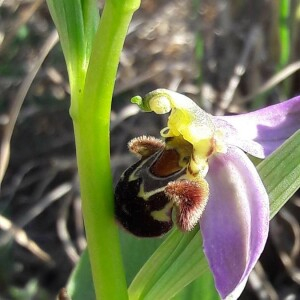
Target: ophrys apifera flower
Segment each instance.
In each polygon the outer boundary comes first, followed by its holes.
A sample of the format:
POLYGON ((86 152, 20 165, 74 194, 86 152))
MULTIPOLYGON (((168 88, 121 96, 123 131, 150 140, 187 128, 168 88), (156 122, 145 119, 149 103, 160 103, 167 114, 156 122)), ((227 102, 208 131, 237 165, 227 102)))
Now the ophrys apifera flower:
POLYGON ((206 113, 190 99, 180 94, 166 90, 160 89, 146 95, 144 99, 137 97, 132 99, 145 111, 152 111, 158 114, 170 113, 167 126, 160 131, 165 142, 145 137, 135 139, 129 143, 130 150, 140 156, 141 160, 124 172, 116 189, 116 216, 120 223, 129 231, 139 236, 157 236, 165 233, 173 226, 172 213, 173 209, 178 227, 184 231, 189 230, 199 223, 203 239, 203 247, 215 279, 216 287, 222 299, 237 299, 244 287, 251 271, 258 259, 266 242, 269 226, 269 199, 263 184, 254 166, 244 151, 262 159, 271 153, 296 131, 300 128, 300 97, 254 112, 237 116, 223 117, 212 116, 206 113))

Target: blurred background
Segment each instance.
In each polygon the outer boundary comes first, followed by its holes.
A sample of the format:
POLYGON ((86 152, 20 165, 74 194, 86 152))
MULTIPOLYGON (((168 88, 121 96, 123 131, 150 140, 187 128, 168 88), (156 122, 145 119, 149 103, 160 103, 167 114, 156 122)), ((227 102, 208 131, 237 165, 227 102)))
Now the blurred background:
MULTIPOLYGON (((69 87, 65 63, 55 30, 45 2, 41 0, 0 0, 0 177, 2 181, 0 193, 0 299, 52 299, 65 284, 70 273, 86 245, 82 220, 72 124, 68 111, 70 103, 69 87)), ((111 161, 115 184, 120 175, 135 159, 127 150, 127 143, 131 138, 144 134, 158 136, 166 118, 141 112, 129 101, 132 96, 141 95, 160 87, 178 91, 189 96, 208 112, 219 115, 245 112, 279 102, 300 94, 300 0, 254 0, 248 1, 226 0, 142 0, 141 8, 134 16, 123 50, 116 82, 111 119, 111 161)), ((291 300, 300 299, 300 197, 298 192, 272 221, 268 242, 260 261, 254 269, 241 299, 291 300)), ((102 1, 99 5, 101 11, 103 5, 102 1)))

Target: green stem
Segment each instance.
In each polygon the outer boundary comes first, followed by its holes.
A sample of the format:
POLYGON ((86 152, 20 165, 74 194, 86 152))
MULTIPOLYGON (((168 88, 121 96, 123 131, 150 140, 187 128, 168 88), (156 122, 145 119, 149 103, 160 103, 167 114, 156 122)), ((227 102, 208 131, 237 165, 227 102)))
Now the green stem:
POLYGON ((280 67, 281 67, 287 64, 289 59, 290 51, 290 34, 289 27, 290 7, 290 1, 280 1, 279 7, 280 9, 280 33, 279 31, 280 39, 281 50, 280 55, 280 67))
POLYGON ((97 299, 107 300, 128 299, 124 270, 122 262, 117 226, 114 219, 113 196, 112 182, 110 166, 110 149, 109 130, 111 101, 119 58, 129 24, 133 13, 139 7, 139 0, 106 1, 105 6, 95 38, 86 78, 83 96, 73 99, 70 111, 74 124, 78 166, 80 179, 83 213, 93 277, 97 299))

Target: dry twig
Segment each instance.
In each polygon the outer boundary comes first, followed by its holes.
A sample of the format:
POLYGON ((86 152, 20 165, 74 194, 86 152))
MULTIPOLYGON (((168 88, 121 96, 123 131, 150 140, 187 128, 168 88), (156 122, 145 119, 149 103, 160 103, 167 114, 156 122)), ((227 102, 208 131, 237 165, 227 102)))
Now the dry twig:
POLYGON ((0 186, 7 168, 9 160, 10 152, 10 143, 12 135, 16 122, 18 116, 22 105, 29 89, 35 77, 46 57, 50 51, 55 45, 58 41, 58 35, 55 29, 49 36, 45 42, 36 61, 32 70, 28 73, 20 87, 16 95, 15 100, 12 105, 9 114, 9 123, 5 126, 2 140, 0 146, 0 186))
POLYGON ((8 231, 13 235, 16 242, 30 251, 40 259, 47 263, 53 263, 53 262, 50 256, 43 250, 32 240, 31 240, 23 229, 15 225, 8 219, 2 215, 0 215, 0 228, 3 230, 8 231))

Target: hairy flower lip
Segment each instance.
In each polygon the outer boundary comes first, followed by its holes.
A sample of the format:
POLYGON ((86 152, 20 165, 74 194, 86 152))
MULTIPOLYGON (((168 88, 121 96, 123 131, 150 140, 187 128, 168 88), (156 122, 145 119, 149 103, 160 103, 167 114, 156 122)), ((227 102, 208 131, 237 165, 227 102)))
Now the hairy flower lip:
POLYGON ((204 210, 207 203, 209 192, 207 181, 203 179, 201 182, 197 182, 184 179, 180 179, 175 181, 169 182, 164 191, 166 195, 170 200, 174 204, 176 213, 177 224, 182 231, 189 231, 193 229, 199 220, 204 210))

